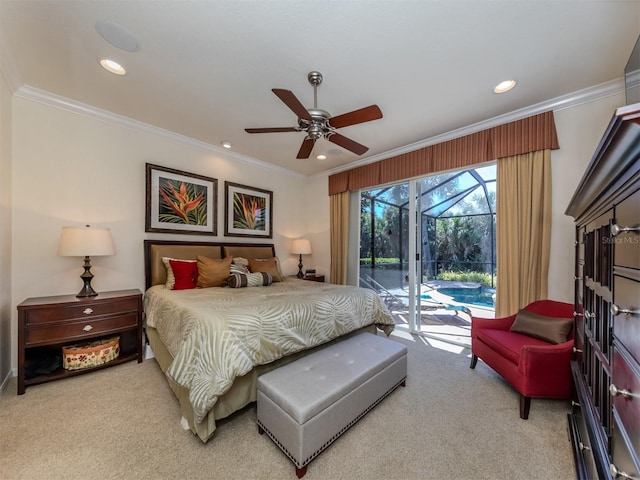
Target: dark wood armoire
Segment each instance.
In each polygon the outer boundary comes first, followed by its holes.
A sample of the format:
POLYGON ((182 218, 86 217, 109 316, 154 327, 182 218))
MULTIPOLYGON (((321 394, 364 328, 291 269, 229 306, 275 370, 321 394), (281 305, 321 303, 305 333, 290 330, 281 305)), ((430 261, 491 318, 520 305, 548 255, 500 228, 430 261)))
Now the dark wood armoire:
POLYGON ((640 478, 640 103, 617 109, 565 213, 575 218, 575 355, 571 366, 575 385, 575 398, 569 420, 569 430, 574 452, 578 479, 640 478))

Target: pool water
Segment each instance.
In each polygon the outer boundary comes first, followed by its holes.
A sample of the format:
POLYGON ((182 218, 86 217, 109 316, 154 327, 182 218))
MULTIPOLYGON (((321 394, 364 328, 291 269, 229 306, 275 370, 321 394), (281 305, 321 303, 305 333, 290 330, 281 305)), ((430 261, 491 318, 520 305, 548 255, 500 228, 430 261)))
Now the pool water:
MULTIPOLYGON (((438 289, 439 293, 452 297, 452 300, 459 303, 475 305, 485 307, 494 307, 493 296, 496 290, 485 287, 469 288, 443 287, 438 289)), ((427 293, 423 298, 431 298, 427 293)))

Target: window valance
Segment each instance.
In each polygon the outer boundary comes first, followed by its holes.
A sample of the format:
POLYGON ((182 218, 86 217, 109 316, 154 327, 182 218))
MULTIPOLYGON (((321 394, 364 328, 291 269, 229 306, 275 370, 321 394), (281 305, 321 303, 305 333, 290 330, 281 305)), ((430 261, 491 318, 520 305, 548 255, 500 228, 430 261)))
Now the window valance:
POLYGON ((462 168, 472 165, 511 156, 547 149, 559 149, 553 113, 549 111, 544 113, 494 127, 445 142, 429 146, 329 176, 329 195, 403 180, 436 172, 462 168))

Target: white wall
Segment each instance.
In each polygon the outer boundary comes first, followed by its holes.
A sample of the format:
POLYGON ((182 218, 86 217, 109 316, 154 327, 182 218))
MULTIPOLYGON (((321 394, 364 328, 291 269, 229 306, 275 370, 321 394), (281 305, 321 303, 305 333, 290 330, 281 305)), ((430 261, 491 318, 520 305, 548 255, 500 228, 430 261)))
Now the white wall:
POLYGON ((0 71, 0 392, 8 382, 12 363, 11 346, 11 321, 12 315, 11 294, 12 290, 11 281, 11 190, 11 166, 12 96, 4 77, 0 71))
POLYGON ((625 95, 622 93, 558 111, 554 114, 560 149, 552 151, 552 230, 548 298, 555 300, 564 301, 572 303, 574 298, 574 248, 575 234, 573 218, 564 214, 576 188, 594 153, 596 148, 612 117, 616 108, 624 105, 625 95))
MULTIPOLYGON (((28 297, 77 293, 81 287, 82 259, 56 256, 61 226, 89 224, 111 228, 116 250, 115 256, 92 258, 93 287, 98 291, 134 288, 144 289, 143 240, 149 238, 207 241, 224 240, 224 180, 274 191, 273 219, 274 243, 285 274, 297 273, 297 258, 288 253, 291 239, 306 234, 306 178, 242 161, 228 159, 190 144, 138 129, 111 123, 14 96, 13 113, 12 272, 13 352, 11 357, 15 368, 17 355, 17 305, 28 297), (145 233, 145 166, 147 162, 218 179, 218 237, 145 233)), ((271 242, 266 239, 251 239, 252 242, 271 242)))
MULTIPOLYGON (((624 104, 624 93, 587 102, 570 108, 559 110, 554 113, 560 148, 552 152, 552 232, 548 298, 573 303, 574 249, 574 234, 573 219, 565 215, 564 212, 616 108, 624 104)), ((317 232, 326 232, 315 241, 327 246, 323 251, 329 251, 329 202, 314 201, 309 203, 307 211, 311 221, 318 224, 317 232), (325 225, 324 229, 319 227, 325 225)), ((328 174, 314 177, 309 189, 319 199, 320 193, 327 195, 328 174)), ((328 252, 326 256, 315 258, 317 268, 328 271, 330 264, 330 258, 328 252)))

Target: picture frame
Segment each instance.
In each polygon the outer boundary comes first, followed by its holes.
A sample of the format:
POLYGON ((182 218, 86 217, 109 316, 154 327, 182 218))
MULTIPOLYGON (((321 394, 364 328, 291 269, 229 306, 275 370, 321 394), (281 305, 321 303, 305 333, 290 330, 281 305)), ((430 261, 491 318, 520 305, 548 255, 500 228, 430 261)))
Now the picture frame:
POLYGON ((147 163, 146 168, 146 209, 145 232, 154 232, 203 235, 217 235, 217 206, 218 202, 217 185, 217 179, 147 163))
POLYGON ((225 236, 238 237, 273 238, 273 195, 272 191, 225 181, 225 236))

